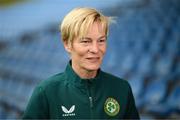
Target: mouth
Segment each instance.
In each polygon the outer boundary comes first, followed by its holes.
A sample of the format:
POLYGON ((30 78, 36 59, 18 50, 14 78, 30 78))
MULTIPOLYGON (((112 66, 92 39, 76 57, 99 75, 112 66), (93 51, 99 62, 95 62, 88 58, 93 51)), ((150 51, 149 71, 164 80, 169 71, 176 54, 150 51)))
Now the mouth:
POLYGON ((89 57, 85 59, 89 60, 88 61, 92 62, 96 62, 100 60, 100 57, 89 57))

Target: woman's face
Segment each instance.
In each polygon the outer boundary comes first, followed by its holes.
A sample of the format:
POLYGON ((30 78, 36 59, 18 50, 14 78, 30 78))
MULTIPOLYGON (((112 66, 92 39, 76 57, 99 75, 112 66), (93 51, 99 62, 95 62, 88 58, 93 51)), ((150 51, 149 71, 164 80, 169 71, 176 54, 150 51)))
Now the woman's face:
POLYGON ((92 24, 92 25, 89 29, 86 36, 83 38, 77 38, 73 40, 72 46, 68 45, 65 45, 66 50, 70 53, 72 61, 72 66, 78 71, 96 71, 99 69, 103 59, 103 57, 106 51, 106 36, 105 31, 102 27, 98 22, 96 22, 92 24))

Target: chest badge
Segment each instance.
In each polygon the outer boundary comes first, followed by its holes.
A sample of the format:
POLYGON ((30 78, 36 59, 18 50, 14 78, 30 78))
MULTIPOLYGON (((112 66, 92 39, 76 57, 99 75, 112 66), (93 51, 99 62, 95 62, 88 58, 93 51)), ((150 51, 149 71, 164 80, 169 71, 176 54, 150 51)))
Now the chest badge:
POLYGON ((75 105, 74 105, 68 110, 65 106, 61 106, 62 110, 64 113, 62 116, 75 116, 75 113, 73 113, 75 109, 75 105))
POLYGON ((120 106, 118 102, 113 98, 107 98, 104 105, 104 110, 106 113, 107 114, 110 116, 114 116, 118 114, 120 110, 120 106))

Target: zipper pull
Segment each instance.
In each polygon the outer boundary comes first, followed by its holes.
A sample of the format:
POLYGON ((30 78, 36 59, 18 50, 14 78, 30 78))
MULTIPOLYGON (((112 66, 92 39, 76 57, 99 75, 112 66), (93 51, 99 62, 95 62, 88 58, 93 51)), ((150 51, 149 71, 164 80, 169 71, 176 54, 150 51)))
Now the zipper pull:
POLYGON ((90 105, 91 108, 93 108, 93 102, 92 97, 89 97, 90 105))

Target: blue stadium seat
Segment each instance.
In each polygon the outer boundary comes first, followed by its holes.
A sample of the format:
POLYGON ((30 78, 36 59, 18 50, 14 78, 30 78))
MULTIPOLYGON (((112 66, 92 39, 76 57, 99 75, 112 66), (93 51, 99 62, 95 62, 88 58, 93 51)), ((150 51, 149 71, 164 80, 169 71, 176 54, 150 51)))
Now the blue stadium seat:
POLYGON ((156 105, 150 106, 148 106, 146 110, 150 113, 152 113, 158 116, 167 116, 173 113, 180 113, 180 101, 179 103, 180 99, 180 86, 178 86, 174 88, 170 95, 166 100, 166 101, 156 105))
POLYGON ((174 89, 169 97, 167 102, 169 105, 170 106, 174 109, 172 110, 178 111, 176 112, 180 113, 180 101, 179 103, 180 99, 180 85, 178 85, 178 86, 174 88, 174 89))
POLYGON ((173 59, 170 57, 166 56, 162 56, 156 61, 155 70, 156 70, 156 74, 159 76, 163 76, 167 75, 172 71, 173 59))
POLYGON ((121 64, 121 67, 122 71, 129 72, 134 70, 135 63, 136 65, 134 58, 135 60, 135 55, 131 53, 127 54, 127 55, 123 60, 121 64))
POLYGON ((140 109, 142 107, 143 103, 141 102, 143 102, 141 98, 142 94, 143 94, 144 84, 144 80, 142 76, 137 74, 136 76, 132 76, 131 79, 130 77, 128 82, 130 83, 133 93, 133 94, 135 98, 137 108, 140 109))
POLYGON ((142 74, 143 75, 149 75, 153 73, 152 69, 153 71, 153 61, 154 63, 152 56, 148 54, 144 53, 142 57, 141 55, 141 57, 138 64, 137 69, 138 73, 142 74))
POLYGON ((157 105, 158 104, 165 98, 167 86, 166 82, 165 82, 162 80, 154 80, 152 83, 148 84, 147 88, 146 89, 143 85, 143 89, 140 91, 142 92, 141 96, 137 99, 136 104, 139 110, 140 109, 145 108, 145 110, 147 106, 157 105))
POLYGON ((167 90, 167 83, 168 82, 164 81, 164 79, 159 79, 161 80, 154 80, 152 83, 148 84, 148 85, 145 91, 145 96, 141 99, 143 99, 143 104, 147 106, 144 107, 153 106, 154 106, 162 102, 165 98, 165 97, 167 90))
POLYGON ((170 82, 174 82, 174 83, 179 81, 180 79, 180 68, 179 71, 177 70, 178 71, 174 70, 169 76, 168 74, 166 78, 165 81, 170 82))
POLYGON ((166 81, 163 80, 165 79, 160 79, 162 80, 156 80, 148 85, 147 90, 146 88, 146 93, 144 99, 145 99, 145 103, 152 104, 157 104, 161 102, 164 98, 166 94, 167 89, 167 85, 166 81))

